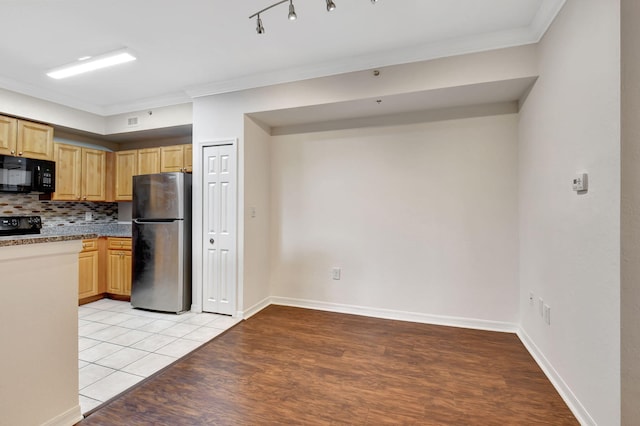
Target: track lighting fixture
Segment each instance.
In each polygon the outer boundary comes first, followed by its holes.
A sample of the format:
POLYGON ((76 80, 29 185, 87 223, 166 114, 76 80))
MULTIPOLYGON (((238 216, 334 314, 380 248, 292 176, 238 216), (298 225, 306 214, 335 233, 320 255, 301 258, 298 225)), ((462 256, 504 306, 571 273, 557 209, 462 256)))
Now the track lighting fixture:
MULTIPOLYGON (((297 16, 293 2, 293 0, 281 0, 249 16, 249 20, 257 16, 257 21, 256 32, 259 34, 264 34, 265 30, 260 17, 260 14, 274 7, 284 3, 289 2, 289 7, 288 20, 296 20, 297 16)), ((332 11, 336 9, 336 5, 333 0, 326 0, 326 7, 327 11, 332 11)), ((372 4, 376 4, 378 0, 370 0, 372 4)))
POLYGON ((293 0, 290 0, 289 9, 288 19, 291 20, 296 20, 297 18, 297 14, 296 16, 295 9, 293 4, 293 0))
POLYGON ((256 30, 258 34, 263 34, 265 31, 263 26, 262 21, 259 14, 257 14, 257 25, 256 30))

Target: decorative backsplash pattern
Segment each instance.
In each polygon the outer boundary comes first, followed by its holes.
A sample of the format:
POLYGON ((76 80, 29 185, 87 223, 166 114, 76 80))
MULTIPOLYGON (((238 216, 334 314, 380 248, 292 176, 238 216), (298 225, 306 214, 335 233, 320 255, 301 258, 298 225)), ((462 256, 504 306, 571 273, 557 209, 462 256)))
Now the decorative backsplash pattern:
POLYGON ((48 227, 69 225, 92 224, 100 224, 117 223, 118 219, 118 204, 105 202, 75 202, 53 201, 40 201, 37 194, 26 194, 4 193, 0 192, 0 215, 4 216, 13 215, 38 215, 42 217, 43 227, 48 227), (85 215, 89 211, 92 215, 92 221, 85 221, 85 215))

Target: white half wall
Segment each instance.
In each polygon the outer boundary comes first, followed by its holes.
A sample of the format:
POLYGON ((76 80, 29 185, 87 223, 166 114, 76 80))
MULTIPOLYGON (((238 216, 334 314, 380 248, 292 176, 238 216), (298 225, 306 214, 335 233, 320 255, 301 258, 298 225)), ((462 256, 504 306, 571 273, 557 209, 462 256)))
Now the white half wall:
POLYGON ((519 134, 520 311, 522 329, 539 352, 537 358, 546 360, 550 371, 558 373, 552 380, 566 384, 572 393, 569 398, 582 424, 620 425, 620 101, 620 20, 619 1, 583 0, 568 0, 538 47, 540 77, 521 108, 519 134), (574 174, 589 173, 589 191, 585 194, 576 194, 571 185, 574 174), (538 297, 552 309, 550 326, 539 316, 538 297), (529 304, 529 291, 534 293, 534 305, 529 304))
POLYGON ((411 125, 336 131, 272 137, 271 162, 271 293, 277 298, 303 300, 449 317, 460 317, 511 323, 517 322, 518 275, 517 204, 517 114, 509 114, 411 125), (341 267, 341 280, 332 280, 332 267, 341 267))

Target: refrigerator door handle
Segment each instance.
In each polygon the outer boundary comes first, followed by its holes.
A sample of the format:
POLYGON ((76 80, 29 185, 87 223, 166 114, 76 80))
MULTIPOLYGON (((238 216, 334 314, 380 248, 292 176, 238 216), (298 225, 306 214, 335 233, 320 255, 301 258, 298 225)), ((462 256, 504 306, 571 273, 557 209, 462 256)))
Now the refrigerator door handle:
POLYGON ((168 223, 173 222, 179 220, 177 219, 155 219, 151 220, 139 219, 133 219, 133 223, 140 224, 144 224, 163 223, 168 223))

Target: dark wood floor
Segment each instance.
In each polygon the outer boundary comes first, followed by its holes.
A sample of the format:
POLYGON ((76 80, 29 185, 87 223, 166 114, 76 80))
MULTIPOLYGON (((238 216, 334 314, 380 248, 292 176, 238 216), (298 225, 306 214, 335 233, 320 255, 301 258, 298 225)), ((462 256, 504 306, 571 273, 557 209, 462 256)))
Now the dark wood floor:
POLYGON ((81 426, 104 425, 388 425, 572 425, 579 424, 515 334, 488 332, 387 320, 278 306, 270 306, 250 319, 241 323, 158 375, 93 413, 81 422, 81 426))

